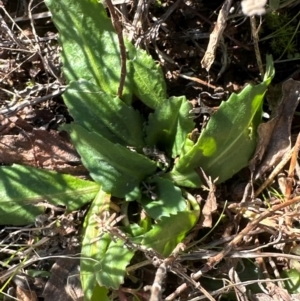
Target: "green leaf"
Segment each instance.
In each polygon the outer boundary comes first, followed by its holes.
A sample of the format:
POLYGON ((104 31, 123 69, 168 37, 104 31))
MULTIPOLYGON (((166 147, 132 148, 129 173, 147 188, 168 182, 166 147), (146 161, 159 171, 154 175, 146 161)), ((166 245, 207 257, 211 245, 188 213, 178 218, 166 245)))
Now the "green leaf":
POLYGON ((135 253, 124 247, 124 242, 120 240, 116 242, 112 241, 108 233, 101 233, 101 226, 95 217, 102 218, 104 223, 109 214, 110 204, 110 194, 106 193, 101 189, 92 203, 84 222, 84 228, 85 232, 82 244, 81 257, 81 277, 85 300, 91 300, 92 295, 97 284, 102 287, 117 289, 123 283, 126 267, 135 253))
POLYGON ((109 141, 99 134, 91 133, 87 131, 79 125, 73 123, 70 125, 64 126, 63 129, 67 130, 70 134, 72 141, 81 157, 84 165, 89 171, 91 176, 97 183, 101 183, 104 191, 108 192, 117 197, 124 197, 131 193, 130 198, 139 198, 139 186, 140 182, 155 172, 157 164, 146 157, 130 150, 118 144, 114 144, 109 141))
POLYGON ((270 85, 271 82, 275 74, 274 63, 273 64, 273 59, 272 55, 267 55, 266 58, 266 69, 263 81, 267 86, 270 85))
MULTIPOLYGON (((129 234, 131 236, 138 236, 142 235, 147 232, 144 228, 135 223, 131 223, 126 226, 120 226, 119 229, 124 232, 129 234)), ((127 202, 126 202, 127 204, 129 203, 127 202)))
POLYGON ((110 195, 105 193, 102 189, 98 189, 98 193, 93 201, 85 218, 84 225, 84 236, 82 244, 81 255, 81 263, 80 261, 81 269, 81 279, 85 300, 91 300, 94 290, 97 285, 96 275, 94 268, 97 263, 102 259, 111 241, 109 234, 104 234, 99 238, 100 232, 99 234, 98 224, 94 217, 97 216, 105 215, 105 213, 109 212, 110 195))
POLYGON ((153 192, 157 195, 157 199, 153 200, 143 193, 140 203, 142 204, 143 208, 149 216, 156 220, 161 218, 163 216, 168 216, 173 215, 180 211, 187 210, 187 202, 183 197, 180 189, 174 185, 171 181, 163 179, 157 176, 152 179, 146 182, 146 185, 149 185, 153 187, 153 192))
POLYGON ((44 211, 44 207, 37 205, 45 201, 55 205, 65 205, 69 211, 75 210, 81 207, 92 199, 96 194, 99 189, 99 185, 93 182, 80 179, 70 175, 60 174, 56 172, 44 170, 26 166, 17 165, 0 167, 0 220, 0 224, 22 225, 34 222, 35 218, 44 211))
POLYGON ((188 134, 188 138, 185 141, 182 147, 180 155, 183 156, 187 153, 193 148, 195 143, 194 142, 194 141, 190 139, 191 133, 189 136, 188 134))
POLYGON ((136 96, 150 108, 154 109, 167 98, 166 85, 164 77, 161 69, 158 64, 154 61, 152 57, 143 50, 135 47, 129 43, 127 43, 127 47, 129 51, 129 55, 133 69, 133 91, 136 96))
POLYGON ((281 274, 282 279, 283 278, 287 278, 289 279, 284 281, 285 285, 285 288, 290 292, 288 293, 296 294, 300 293, 300 272, 296 269, 291 269, 287 270, 283 270, 281 274))
POLYGON ((115 241, 111 241, 108 248, 106 252, 103 256, 100 262, 94 266, 97 281, 100 286, 104 286, 107 288, 112 288, 117 290, 122 283, 123 283, 127 265, 129 264, 134 254, 134 252, 127 249, 124 245, 124 241, 120 240, 115 241))
POLYGON ((274 11, 278 10, 280 4, 280 0, 269 0, 269 4, 270 8, 274 11))
POLYGON ((218 177, 218 184, 228 179, 241 169, 247 165, 255 150, 257 141, 257 127, 261 121, 262 111, 262 104, 265 92, 274 75, 274 70, 271 58, 267 58, 267 71, 263 82, 257 86, 248 85, 238 94, 233 93, 228 101, 222 103, 218 111, 212 116, 197 142, 197 143, 178 160, 173 170, 166 177, 171 179, 179 185, 191 187, 200 187, 201 183, 200 176, 194 171, 201 166, 205 173, 215 179, 218 177))
POLYGON ((108 297, 109 291, 108 289, 104 287, 100 287, 98 284, 93 291, 93 293, 91 299, 85 298, 86 301, 100 301, 98 300, 105 301, 110 301, 112 300, 108 297))
POLYGON ((76 123, 80 125, 89 131, 99 133, 107 139, 114 143, 118 143, 124 146, 131 146, 140 149, 144 146, 142 118, 140 114, 131 107, 127 105, 117 97, 114 98, 108 94, 101 91, 98 86, 84 80, 81 80, 76 82, 72 82, 63 95, 66 104, 70 112, 76 123))
POLYGON ((149 115, 149 124, 147 128, 147 134, 146 143, 150 146, 155 146, 159 149, 163 149, 174 158, 179 155, 187 136, 194 128, 194 123, 190 117, 189 119, 189 112, 193 106, 187 102, 186 97, 183 96, 179 97, 172 97, 158 105, 154 113, 149 115))
POLYGON ((179 212, 175 215, 172 215, 168 217, 162 217, 158 223, 154 225, 152 229, 143 236, 142 244, 143 246, 152 248, 164 256, 168 257, 174 249, 185 237, 188 231, 190 231, 197 221, 198 220, 199 210, 194 210, 192 211, 187 211, 179 212))
MULTIPOLYGON (((111 22, 103 5, 96 0, 82 0, 78 1, 68 0, 46 0, 45 2, 52 14, 53 20, 59 32, 60 43, 63 47, 62 52, 63 70, 68 81, 76 80, 83 78, 92 82, 101 88, 102 91, 116 96, 120 79, 121 67, 119 45, 118 40, 111 22)), ((129 82, 129 76, 127 76, 123 94, 124 102, 131 103, 131 85, 129 82)))

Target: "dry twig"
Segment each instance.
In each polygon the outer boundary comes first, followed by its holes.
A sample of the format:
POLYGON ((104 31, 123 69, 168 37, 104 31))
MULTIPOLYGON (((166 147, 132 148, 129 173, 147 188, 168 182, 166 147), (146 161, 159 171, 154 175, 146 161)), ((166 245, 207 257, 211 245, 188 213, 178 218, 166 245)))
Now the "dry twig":
POLYGON ((227 17, 229 13, 229 11, 231 7, 232 0, 225 0, 225 1, 219 13, 218 18, 213 31, 210 36, 210 38, 208 46, 205 54, 201 62, 202 68, 205 68, 208 72, 210 69, 212 64, 213 64, 215 57, 216 50, 218 46, 219 42, 226 27, 227 17))
POLYGON ((36 43, 34 48, 37 52, 46 70, 55 78, 61 83, 62 83, 61 79, 58 77, 50 66, 50 65, 47 59, 46 60, 42 54, 42 51, 39 43, 38 36, 35 29, 33 16, 32 15, 32 11, 31 7, 33 3, 33 0, 30 0, 28 6, 28 14, 30 21, 32 31, 36 43))
POLYGON ((286 184, 285 201, 286 201, 290 198, 292 191, 293 184, 294 172, 296 167, 298 155, 300 148, 300 134, 298 134, 296 142, 292 153, 291 160, 289 168, 288 175, 286 179, 286 184))
POLYGON ((272 183, 274 179, 286 164, 290 159, 294 151, 294 146, 283 158, 282 160, 276 167, 261 186, 256 190, 254 196, 257 197, 268 185, 272 183))
POLYGON ((245 236, 252 230, 259 225, 261 221, 262 221, 268 217, 272 216, 276 211, 283 209, 286 207, 294 205, 300 201, 300 197, 298 196, 292 199, 274 206, 268 210, 259 215, 257 218, 250 222, 248 224, 241 232, 237 234, 235 238, 220 252, 215 256, 210 258, 209 259, 205 266, 197 273, 192 276, 193 279, 198 279, 202 274, 206 273, 210 270, 224 258, 232 249, 233 248, 237 246, 244 237, 245 236))
POLYGON ((250 19, 251 29, 254 46, 255 53, 258 66, 262 80, 264 77, 264 71, 261 57, 258 43, 259 39, 258 34, 260 28, 260 24, 258 28, 256 26, 256 21, 255 16, 251 16, 250 19))

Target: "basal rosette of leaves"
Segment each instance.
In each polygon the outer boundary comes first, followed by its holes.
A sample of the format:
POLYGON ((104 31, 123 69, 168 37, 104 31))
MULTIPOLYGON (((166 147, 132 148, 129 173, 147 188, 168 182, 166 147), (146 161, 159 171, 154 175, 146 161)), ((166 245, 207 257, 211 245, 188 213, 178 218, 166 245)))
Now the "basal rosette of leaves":
MULTIPOLYGON (((62 48, 62 58, 64 74, 69 84, 63 96, 74 122, 61 128, 68 133, 93 181, 79 180, 71 176, 30 168, 14 166, 1 168, 0 173, 8 180, 2 186, 7 204, 13 201, 17 209, 9 213, 23 216, 23 222, 32 221, 40 208, 29 204, 34 199, 42 198, 58 204, 65 204, 70 211, 78 208, 88 201, 93 200, 84 223, 84 234, 81 253, 81 278, 86 300, 109 300, 107 296, 110 289, 118 289, 123 282, 127 266, 134 255, 134 251, 128 249, 122 239, 112 240, 109 234, 101 232, 101 221, 112 213, 112 196, 120 199, 121 209, 126 216, 118 227, 135 243, 151 248, 167 257, 176 245, 182 241, 198 220, 200 212, 196 199, 190 197, 188 201, 182 194, 182 187, 201 187, 201 181, 196 170, 200 167, 211 177, 223 182, 247 165, 256 147, 257 127, 261 121, 263 96, 274 74, 272 59, 268 57, 266 74, 263 82, 256 86, 248 85, 239 95, 233 94, 227 102, 222 103, 217 113, 213 116, 195 144, 188 138, 195 125, 189 115, 191 108, 185 97, 167 97, 166 85, 162 71, 146 52, 126 42, 127 54, 127 73, 122 99, 117 97, 121 66, 119 46, 117 36, 102 4, 95 0, 45 0, 59 31, 59 37, 62 48), (126 214, 129 201, 137 201, 146 213, 137 223, 130 222, 126 214), (154 111, 147 118, 132 106, 133 95, 154 111), (144 149, 159 149, 159 155, 166 158, 165 163, 159 156, 147 154, 144 149), (29 173, 33 179, 24 189, 25 178, 29 173), (80 192, 79 198, 73 197, 80 192)), ((4 204, 3 214, 8 212, 4 204)))

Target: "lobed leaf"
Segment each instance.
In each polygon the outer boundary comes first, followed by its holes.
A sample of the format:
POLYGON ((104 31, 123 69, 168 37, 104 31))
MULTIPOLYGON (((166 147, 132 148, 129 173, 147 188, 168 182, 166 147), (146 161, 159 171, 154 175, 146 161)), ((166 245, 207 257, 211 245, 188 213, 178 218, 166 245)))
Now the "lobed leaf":
POLYGON ((187 202, 183 197, 180 189, 177 187, 170 181, 157 176, 155 176, 150 180, 145 183, 153 188, 153 193, 158 197, 153 201, 147 194, 143 194, 141 199, 139 202, 142 204, 143 208, 150 217, 156 220, 161 218, 163 216, 169 216, 178 212, 183 211, 187 209, 187 202))
POLYGON ((91 133, 76 123, 62 127, 70 133, 71 139, 82 159, 82 162, 89 171, 91 176, 97 183, 101 183, 103 190, 117 197, 127 197, 131 194, 130 198, 140 198, 139 186, 140 182, 155 172, 157 164, 146 157, 130 150, 118 144, 114 144, 99 134, 91 133))
POLYGON ((218 178, 218 184, 228 179, 241 169, 247 166, 255 150, 257 142, 257 128, 261 121, 262 111, 262 104, 265 92, 274 75, 274 69, 271 57, 267 57, 267 72, 263 82, 257 86, 248 85, 238 94, 233 93, 229 99, 221 104, 217 112, 212 116, 203 132, 195 145, 191 148, 178 160, 173 169, 166 177, 174 180, 176 184, 191 187, 200 187, 201 183, 200 176, 194 171, 201 166, 205 173, 214 179, 218 178))
POLYGON ((129 52, 130 62, 133 68, 132 74, 133 88, 133 93, 143 102, 149 107, 154 109, 166 99, 167 97, 165 80, 161 69, 158 64, 154 61, 152 57, 143 50, 139 48, 135 48, 131 43, 127 43, 127 48, 129 52))
MULTIPOLYGON (((109 211, 110 195, 105 193, 101 188, 98 192, 93 202, 92 202, 84 221, 84 236, 82 244, 80 265, 81 267, 81 279, 85 300, 90 300, 95 293, 94 291, 97 284, 96 276, 95 272, 94 267, 102 258, 106 252, 109 245, 111 241, 109 234, 104 234, 99 238, 100 233, 98 228, 98 224, 94 217, 96 215, 98 216, 105 215, 105 213, 109 211)), ((103 294, 103 288, 101 291, 103 294)))
POLYGON ((107 288, 112 288, 116 290, 120 288, 118 287, 123 283, 127 265, 129 264, 134 254, 134 251, 129 251, 125 245, 124 246, 125 242, 121 240, 116 241, 111 241, 106 252, 102 257, 99 263, 94 266, 95 273, 98 284, 107 288))
POLYGON ((163 216, 159 222, 153 226, 153 228, 143 236, 142 244, 143 246, 152 248, 161 254, 166 257, 169 256, 176 246, 184 239, 186 235, 194 226, 198 219, 199 212, 197 209, 192 211, 187 211, 179 212, 175 215, 172 215, 168 217, 163 216))
POLYGON ((149 115, 149 123, 146 130, 147 134, 146 143, 150 146, 155 146, 159 149, 166 150, 167 154, 174 158, 179 155, 187 136, 194 128, 194 123, 190 117, 189 119, 189 112, 193 106, 187 102, 186 97, 182 96, 180 97, 172 97, 164 101, 159 105, 157 107, 154 113, 149 115))
POLYGON ((108 289, 104 287, 101 287, 98 285, 94 288, 93 293, 90 299, 86 298, 84 299, 87 301, 97 301, 101 300, 102 301, 111 301, 111 298, 108 297, 109 293, 109 291, 108 289))
POLYGON ((90 181, 79 179, 73 176, 27 166, 17 165, 0 167, 0 204, 0 224, 7 225, 22 225, 34 222, 35 218, 45 210, 41 204, 46 201, 55 205, 65 205, 69 211, 78 209, 91 200, 96 194, 99 189, 99 184, 90 181))
POLYGON ((134 254, 134 252, 129 250, 124 246, 124 242, 120 240, 116 241, 112 241, 108 233, 101 233, 101 226, 95 217, 103 218, 103 222, 105 222, 105 218, 109 216, 110 202, 110 194, 106 193, 101 189, 92 203, 84 222, 84 228, 85 232, 81 251, 82 255, 81 262, 81 277, 85 300, 91 300, 92 295, 95 295, 95 287, 100 286, 100 288, 96 289, 98 293, 104 294, 106 290, 103 291, 103 287, 108 288, 112 288, 117 290, 124 280, 126 268, 134 254))
MULTIPOLYGON (((52 14, 53 20, 59 32, 59 36, 60 42, 63 47, 61 54, 62 58, 64 74, 69 82, 83 78, 92 82, 105 92, 112 95, 117 95, 117 91, 119 85, 121 68, 119 44, 115 31, 103 5, 96 0, 82 0, 78 1, 68 0, 46 0, 45 2, 52 14)), ((127 75, 123 93, 123 98, 126 103, 131 103, 132 93, 131 85, 129 81, 130 76, 127 75)))
POLYGON ((144 146, 143 134, 142 116, 131 107, 127 105, 117 97, 114 97, 100 90, 98 86, 85 80, 81 80, 71 83, 62 96, 75 122, 83 127, 88 131, 98 133, 113 143, 118 143, 124 146, 130 146, 140 149, 144 146))

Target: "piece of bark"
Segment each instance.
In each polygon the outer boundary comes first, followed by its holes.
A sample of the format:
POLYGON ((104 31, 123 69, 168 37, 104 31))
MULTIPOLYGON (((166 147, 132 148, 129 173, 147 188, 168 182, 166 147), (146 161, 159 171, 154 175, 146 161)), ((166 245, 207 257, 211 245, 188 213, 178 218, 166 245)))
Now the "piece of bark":
POLYGON ((79 271, 78 269, 79 265, 79 259, 74 259, 67 257, 71 254, 75 254, 76 250, 65 249, 64 254, 66 254, 66 258, 59 258, 56 262, 51 269, 51 276, 46 285, 43 293, 44 301, 83 301, 84 298, 82 289, 81 287, 79 271))
POLYGON ((12 290, 14 298, 15 297, 21 301, 37 301, 38 299, 38 295, 40 294, 41 290, 44 286, 44 284, 41 278, 34 278, 29 276, 25 274, 19 273, 21 274, 17 274, 12 278, 12 282, 14 285, 14 289, 12 290))
POLYGON ((209 43, 207 47, 207 49, 204 56, 201 61, 201 66, 207 70, 205 71, 209 71, 215 59, 216 50, 219 44, 219 42, 226 27, 227 19, 231 6, 232 0, 225 0, 220 11, 219 12, 217 21, 213 30, 211 34, 210 35, 209 43))
POLYGON ((251 301, 273 301, 274 299, 266 294, 264 293, 258 293, 251 296, 251 301))
POLYGON ((0 136, 0 163, 5 165, 18 164, 26 165, 48 169, 55 170, 61 172, 69 173, 75 175, 86 175, 87 173, 86 169, 81 164, 80 157, 68 139, 56 131, 49 131, 31 128, 27 128, 26 130, 19 130, 18 134, 0 136))
POLYGON ((229 263, 233 265, 229 270, 228 275, 230 280, 235 286, 234 288, 236 296, 237 296, 237 300, 242 301, 249 301, 249 300, 246 294, 247 290, 245 285, 243 285, 236 270, 236 264, 237 260, 235 261, 231 259, 229 263))
POLYGON ((300 82, 290 79, 283 83, 282 87, 283 93, 282 100, 278 107, 276 117, 269 121, 260 125, 258 129, 259 139, 255 154, 250 163, 250 168, 253 173, 254 171, 254 179, 257 179, 267 172, 271 168, 279 163, 284 155, 291 149, 291 125, 294 113, 300 99, 300 82))
POLYGON ((17 286, 16 289, 16 296, 17 300, 22 301, 37 301, 38 299, 38 298, 35 292, 30 290, 25 290, 20 287, 17 286))
MULTIPOLYGON (((202 226, 200 227, 206 227, 211 228, 212 226, 212 213, 214 213, 217 209, 218 208, 217 201, 215 194, 216 190, 215 181, 212 181, 210 177, 207 177, 203 171, 202 171, 204 179, 205 179, 208 186, 208 188, 209 192, 205 203, 203 207, 201 216, 199 224, 202 226)), ((204 189, 208 189, 207 188, 203 186, 204 189)))

